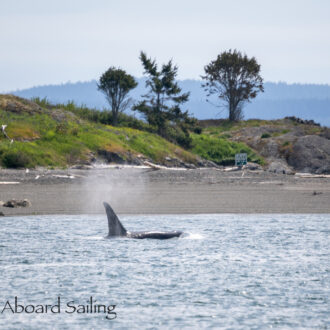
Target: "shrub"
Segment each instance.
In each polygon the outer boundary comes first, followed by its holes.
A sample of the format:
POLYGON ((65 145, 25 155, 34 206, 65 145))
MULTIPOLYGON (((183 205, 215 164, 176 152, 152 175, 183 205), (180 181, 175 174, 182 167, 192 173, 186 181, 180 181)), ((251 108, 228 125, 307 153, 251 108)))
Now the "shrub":
POLYGON ((192 139, 190 135, 188 130, 184 127, 180 127, 177 125, 168 125, 166 128, 166 135, 168 136, 164 137, 171 142, 177 144, 182 147, 186 149, 189 149, 192 145, 192 139))
POLYGON ((57 124, 56 128, 55 129, 56 133, 59 134, 67 134, 68 127, 67 123, 62 122, 62 123, 57 124))
POLYGON ((228 139, 232 138, 232 135, 227 133, 225 133, 219 136, 219 137, 224 139, 228 139))
POLYGON ((268 133, 263 133, 261 136, 262 139, 271 137, 272 136, 268 133))
POLYGON ((47 97, 42 98, 38 97, 33 97, 32 96, 31 101, 34 102, 40 106, 46 108, 51 108, 52 106, 52 105, 48 99, 47 98, 47 97))
POLYGON ((2 158, 2 165, 8 168, 23 168, 28 167, 31 161, 30 157, 26 154, 24 152, 18 151, 9 151, 5 152, 2 158))
POLYGON ((44 140, 49 141, 53 140, 56 136, 56 133, 52 130, 50 130, 46 132, 43 137, 44 140))
POLYGON ((193 131, 195 134, 201 134, 202 132, 202 128, 199 126, 198 126, 194 128, 193 131))
POLYGON ((68 152, 66 156, 66 160, 69 164, 73 164, 79 160, 81 156, 81 152, 80 148, 76 147, 74 147, 68 152))
POLYGON ((77 127, 75 127, 71 129, 71 134, 74 136, 78 136, 79 131, 77 127))
POLYGON ((285 159, 288 159, 291 154, 292 154, 293 150, 293 144, 291 142, 287 141, 286 141, 279 147, 279 151, 282 156, 284 156, 285 159))

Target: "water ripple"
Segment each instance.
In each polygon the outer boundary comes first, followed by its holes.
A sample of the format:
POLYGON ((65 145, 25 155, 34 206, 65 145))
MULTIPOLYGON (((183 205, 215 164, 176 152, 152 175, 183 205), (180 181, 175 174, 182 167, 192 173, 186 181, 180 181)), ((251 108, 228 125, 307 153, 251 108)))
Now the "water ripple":
POLYGON ((146 230, 181 230, 187 233, 182 239, 160 240, 104 239, 107 232, 105 216, 40 216, 1 218, 0 247, 1 291, 0 312, 8 299, 11 303, 16 295, 22 304, 55 304, 59 295, 64 305, 71 300, 78 304, 86 304, 91 296, 99 303, 116 304, 117 320, 108 321, 103 314, 65 314, 13 314, 7 311, 1 314, 0 328, 8 328, 8 323, 13 328, 55 328, 66 329, 115 327, 124 329, 131 328, 243 328, 326 328, 330 321, 329 297, 330 293, 330 215, 229 215, 129 216, 121 218, 126 227, 133 231, 146 230))

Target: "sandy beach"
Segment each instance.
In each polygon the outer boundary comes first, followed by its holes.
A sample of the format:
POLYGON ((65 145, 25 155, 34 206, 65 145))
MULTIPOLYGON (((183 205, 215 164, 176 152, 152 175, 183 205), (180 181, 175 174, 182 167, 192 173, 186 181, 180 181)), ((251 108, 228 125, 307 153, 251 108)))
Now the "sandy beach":
POLYGON ((147 168, 132 168, 116 167, 103 169, 79 170, 75 169, 61 170, 0 170, 0 201, 5 202, 11 199, 21 200, 28 199, 31 203, 31 207, 22 207, 16 208, 0 207, 4 215, 77 214, 103 213, 102 201, 108 201, 119 214, 186 214, 209 213, 330 213, 330 178, 320 177, 305 177, 294 175, 273 174, 263 171, 242 171, 226 172, 222 170, 213 169, 180 170, 168 169, 154 170, 147 168))

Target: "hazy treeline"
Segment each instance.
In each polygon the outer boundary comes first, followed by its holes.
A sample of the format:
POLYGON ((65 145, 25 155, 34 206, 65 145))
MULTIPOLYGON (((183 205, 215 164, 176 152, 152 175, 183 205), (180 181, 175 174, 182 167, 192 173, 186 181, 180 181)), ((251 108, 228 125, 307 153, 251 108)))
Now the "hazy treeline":
MULTIPOLYGON (((264 84, 265 92, 261 93, 244 108, 246 118, 274 119, 292 115, 306 119, 312 119, 324 125, 330 126, 330 85, 302 84, 292 84, 267 82, 264 84)), ((86 82, 69 83, 58 85, 48 85, 35 87, 28 89, 13 92, 13 94, 23 97, 29 98, 34 97, 46 98, 53 103, 65 103, 71 99, 78 104, 83 104, 90 107, 103 108, 107 108, 107 104, 102 93, 97 91, 96 80, 86 82)), ((187 109, 192 114, 199 119, 216 118, 222 118, 226 117, 226 110, 222 107, 214 107, 219 104, 215 96, 211 100, 212 104, 206 102, 206 94, 201 86, 202 81, 196 80, 182 80, 178 82, 184 92, 190 91, 190 97, 188 102, 184 104, 183 109, 187 109)), ((131 96, 138 101, 145 92, 145 78, 138 78, 138 88, 131 91, 131 96)))

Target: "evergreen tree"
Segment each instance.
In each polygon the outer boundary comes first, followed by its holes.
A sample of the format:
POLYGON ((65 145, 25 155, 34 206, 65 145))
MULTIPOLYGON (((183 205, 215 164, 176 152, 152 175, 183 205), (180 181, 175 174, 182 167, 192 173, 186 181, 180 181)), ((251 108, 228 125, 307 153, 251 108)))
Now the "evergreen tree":
MULTIPOLYGON (((149 59, 144 52, 140 52, 140 57, 144 70, 144 74, 147 74, 146 86, 148 90, 147 94, 143 95, 144 99, 134 106, 133 110, 141 112, 145 117, 150 125, 154 126, 156 129, 158 134, 168 139, 168 125, 172 125, 175 124, 184 127, 189 122, 188 111, 182 112, 179 106, 188 101, 189 93, 182 93, 181 89, 175 79, 177 75, 178 68, 173 64, 171 60, 166 64, 163 64, 159 70, 155 60, 149 59)), ((189 139, 189 133, 185 128, 184 133, 189 139)))

